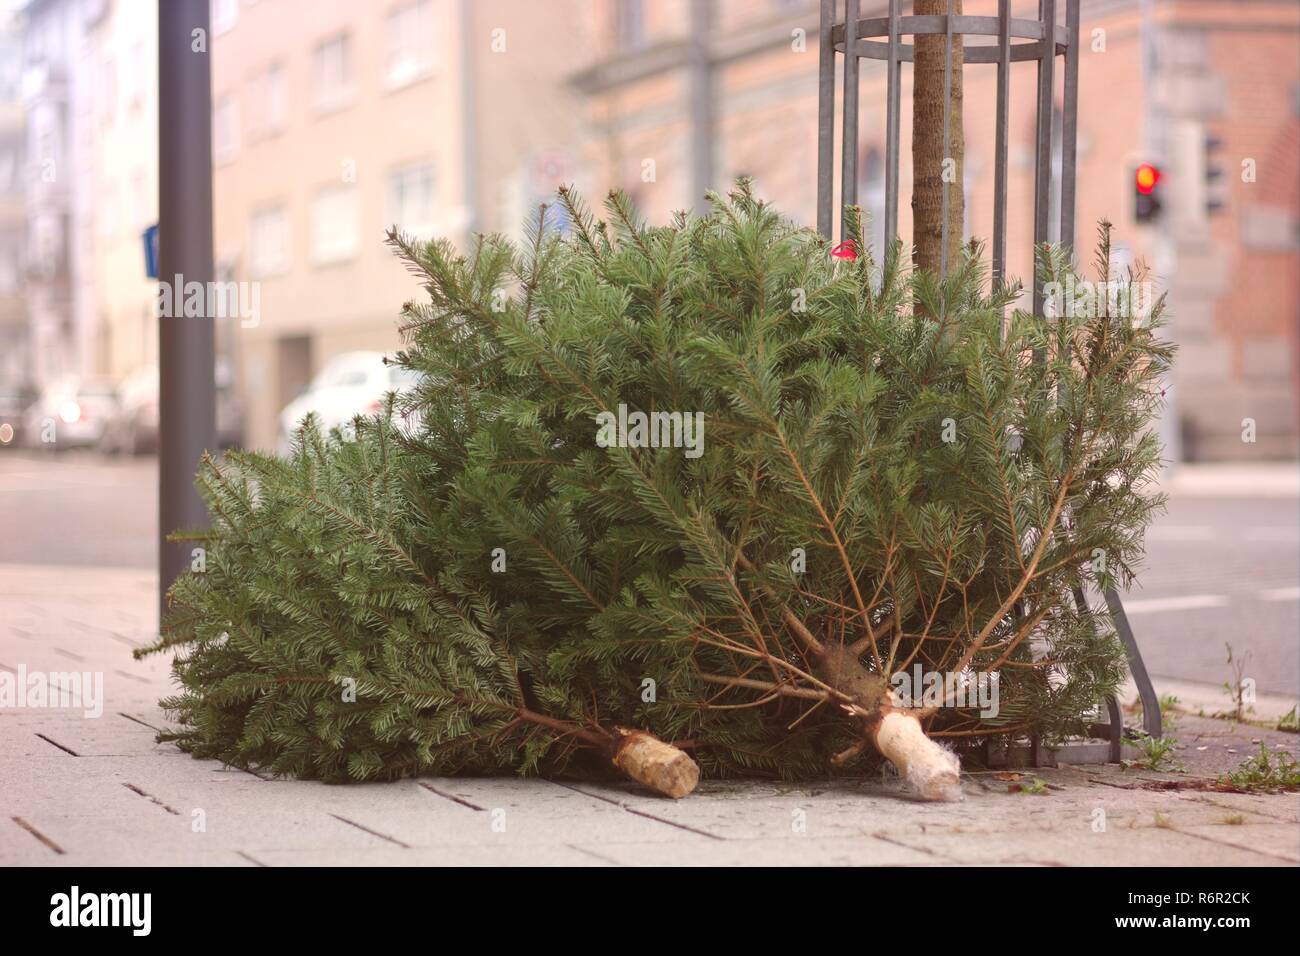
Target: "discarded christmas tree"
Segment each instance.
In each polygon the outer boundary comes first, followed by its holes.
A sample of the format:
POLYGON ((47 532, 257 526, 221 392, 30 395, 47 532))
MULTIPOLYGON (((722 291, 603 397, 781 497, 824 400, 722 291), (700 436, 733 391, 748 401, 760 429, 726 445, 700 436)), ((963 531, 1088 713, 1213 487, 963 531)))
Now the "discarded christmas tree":
POLYGON ((610 763, 658 792, 679 798, 695 787, 699 770, 686 754, 647 735, 600 724, 586 713, 582 685, 546 683, 544 659, 530 645, 530 629, 509 621, 471 581, 440 574, 427 542, 442 532, 435 505, 423 482, 428 465, 404 451, 386 418, 358 421, 350 439, 323 438, 309 422, 287 461, 245 452, 203 462, 197 481, 213 516, 212 530, 183 536, 205 550, 204 570, 176 582, 162 641, 143 653, 183 647, 173 666, 184 692, 162 703, 185 727, 163 735, 198 757, 214 757, 238 766, 324 780, 387 779, 424 772, 473 773, 563 768, 575 757, 610 763))
MULTIPOLYGON (((689 747, 706 774, 761 769, 800 777, 878 750, 930 799, 957 796, 957 761, 938 738, 1075 733, 1122 674, 1122 656, 1104 618, 1074 600, 1086 584, 1128 581, 1157 498, 1140 494, 1159 457, 1149 427, 1170 349, 1157 339, 1158 314, 1138 321, 1107 309, 1069 310, 1049 321, 1008 310, 1016 289, 984 297, 982 269, 973 255, 946 281, 876 271, 868 256, 837 261, 821 238, 780 218, 742 186, 709 217, 647 230, 619 196, 610 199, 610 225, 597 224, 571 194, 562 196, 575 236, 563 240, 536 222, 523 252, 491 236, 462 258, 447 244, 393 240, 430 297, 405 309, 409 347, 397 360, 423 375, 407 404, 422 423, 414 439, 364 425, 355 441, 299 452, 291 465, 247 457, 258 486, 240 519, 266 540, 223 533, 213 543, 220 572, 178 584, 177 604, 201 609, 202 623, 169 624, 167 642, 190 645, 179 670, 187 692, 173 703, 195 752, 290 773, 387 777, 422 770, 582 772, 581 749, 628 725, 689 747), (287 701, 271 677, 325 664, 332 676, 358 675, 356 702, 287 701), (346 520, 298 503, 316 467, 351 489, 346 520), (236 668, 217 669, 238 620, 252 628, 236 668), (284 536, 301 514, 330 532, 320 541, 284 536), (258 580, 281 554, 297 565, 269 587, 258 580), (919 667, 939 696, 899 687, 919 667), (994 707, 965 698, 996 675, 994 707), (385 696, 398 686, 412 696, 401 713, 385 696), (379 454, 387 455, 383 481, 369 473, 379 454)), ((1066 281, 1063 257, 1044 253, 1043 281, 1066 281)))

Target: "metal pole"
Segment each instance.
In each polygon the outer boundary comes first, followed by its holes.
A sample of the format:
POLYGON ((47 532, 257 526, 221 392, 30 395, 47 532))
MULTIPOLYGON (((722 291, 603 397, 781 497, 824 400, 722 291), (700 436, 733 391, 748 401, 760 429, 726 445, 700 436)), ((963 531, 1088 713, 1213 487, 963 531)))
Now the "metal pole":
POLYGON ((1061 193, 1060 198, 1060 243, 1073 251, 1075 239, 1076 172, 1077 168, 1077 118, 1079 51, 1079 0, 1066 0, 1066 23, 1068 35, 1068 45, 1065 53, 1064 72, 1061 193))
MULTIPOLYGON (((900 93, 901 79, 899 25, 899 0, 889 0, 888 15, 887 101, 885 187, 886 194, 884 231, 883 235, 888 251, 897 237, 898 228, 900 110, 900 93)), ((882 262, 886 255, 882 251, 882 262)))
MULTIPOLYGON (((943 117, 943 163, 948 163, 951 159, 951 120, 953 53, 953 23, 952 0, 947 0, 944 22, 945 36, 945 51, 943 117)), ((950 238, 949 218, 950 200, 950 184, 946 176, 941 176, 941 245, 940 278, 946 278, 948 273, 948 246, 950 238)))
POLYGON ((1043 316, 1042 287, 1037 275, 1036 260, 1040 244, 1049 242, 1051 171, 1051 153, 1054 113, 1056 0, 1039 0, 1039 18, 1043 32, 1038 63, 1038 104, 1036 138, 1035 182, 1033 315, 1043 316))
MULTIPOLYGON (((159 281, 172 283, 172 303, 183 302, 187 285, 198 282, 206 292, 213 277, 209 0, 159 0, 159 281)), ((184 308, 172 309, 174 316, 159 318, 159 532, 160 609, 165 610, 167 588, 192 562, 190 546, 165 541, 172 531, 205 526, 209 516, 193 485, 200 456, 215 445, 214 320, 205 307, 203 317, 184 317, 184 308)))
POLYGON ((688 51, 691 130, 691 172, 692 206, 703 216, 710 208, 705 194, 713 187, 714 147, 715 128, 711 64, 709 60, 709 40, 712 18, 712 0, 691 0, 690 13, 690 35, 688 51))
POLYGON ((834 90, 835 58, 832 37, 836 4, 835 0, 820 0, 819 38, 818 121, 817 214, 817 228, 819 233, 827 239, 831 238, 833 227, 833 156, 835 94, 834 90))
MULTIPOLYGON (((482 228, 479 192, 478 130, 477 126, 478 112, 475 63, 477 38, 474 32, 474 12, 472 0, 461 0, 459 13, 461 22, 461 52, 465 66, 461 73, 463 111, 462 116, 465 206, 468 212, 465 228, 465 240, 468 248, 474 234, 482 228)), ((531 203, 536 197, 529 196, 525 199, 531 203)))
POLYGON ((999 0, 999 15, 998 54, 995 129, 995 167, 992 264, 994 290, 1004 287, 1006 280, 1007 184, 1009 113, 1010 25, 1010 0, 999 0))
MULTIPOLYGON (((856 37, 859 8, 859 0, 846 0, 846 13, 844 31, 844 116, 842 133, 841 186, 841 208, 857 204, 857 159, 858 137, 859 71, 860 63, 856 47, 856 37)), ((855 238, 848 234, 847 223, 842 217, 840 239, 844 241, 855 238)))

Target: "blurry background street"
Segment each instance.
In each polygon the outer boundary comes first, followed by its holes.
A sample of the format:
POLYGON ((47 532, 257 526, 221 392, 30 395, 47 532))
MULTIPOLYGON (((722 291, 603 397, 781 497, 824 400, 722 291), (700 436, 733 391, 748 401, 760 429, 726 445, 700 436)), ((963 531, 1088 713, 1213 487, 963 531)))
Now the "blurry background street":
MULTIPOLYGON (((217 424, 220 444, 275 449, 307 410, 335 423, 376 408, 385 391, 404 387, 381 363, 398 346, 397 311, 417 290, 383 239, 393 225, 415 237, 444 237, 464 250, 479 231, 521 236, 525 220, 563 184, 574 184, 596 210, 609 189, 623 189, 653 224, 678 210, 704 208, 706 192, 752 176, 758 194, 797 221, 814 225, 816 200, 818 13, 817 0, 288 0, 211 0, 210 37, 215 279, 234 295, 215 314, 217 424)), ((1081 0, 1076 225, 1077 258, 1091 269, 1098 221, 1113 222, 1112 268, 1148 267, 1154 288, 1169 295, 1171 338, 1179 344, 1162 431, 1171 460, 1295 461, 1300 436, 1300 5, 1270 0, 1081 0)), ((156 0, 0 0, 0 449, 60 445, 146 453, 158 445, 158 301, 175 277, 158 277, 158 29, 156 0)), ((1032 272, 1035 68, 1018 62, 1010 69, 1007 271, 1022 280, 1032 272)), ((963 127, 966 236, 987 239, 992 231, 994 70, 974 63, 965 73, 963 127)), ((861 63, 857 192, 873 249, 883 244, 885 69, 880 60, 861 63)), ((911 128, 905 122, 900 147, 900 195, 911 194, 911 128)), ((964 0, 965 15, 996 15, 997 0, 964 0)), ((1036 17, 1037 0, 1011 0, 1012 17, 1036 17)), ((902 202, 898 230, 905 244, 912 234, 910 204, 902 202)), ((862 0, 861 17, 881 16, 885 0, 862 0)), ((910 116, 911 72, 904 69, 902 116, 910 116)), ((1059 141, 1050 162, 1053 180, 1063 175, 1059 141)))
MULTIPOLYGON (((1126 607, 1148 667, 1160 690, 1160 677, 1206 685, 1202 691, 1226 709, 1229 698, 1217 688, 1232 677, 1223 645, 1231 643, 1235 655, 1249 654, 1244 672, 1263 693, 1299 695, 1300 619, 1300 470, 1258 466, 1220 476, 1219 470, 1190 468, 1172 484, 1169 511, 1157 520, 1148 536, 1148 563, 1140 584, 1126 599, 1126 607)), ((79 565, 156 568, 156 474, 152 458, 103 458, 90 453, 48 454, 15 452, 0 455, 0 501, 4 502, 4 527, 0 529, 0 575, 6 563, 64 565, 70 588, 74 588, 79 565)))

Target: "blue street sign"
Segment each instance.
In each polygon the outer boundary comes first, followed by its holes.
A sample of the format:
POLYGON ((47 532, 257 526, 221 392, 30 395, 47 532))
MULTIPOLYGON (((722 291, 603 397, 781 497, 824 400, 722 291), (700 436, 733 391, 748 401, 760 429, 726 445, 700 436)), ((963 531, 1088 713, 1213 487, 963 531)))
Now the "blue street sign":
POLYGON ((158 264, 159 225, 155 223, 145 229, 142 235, 147 279, 159 279, 158 264))

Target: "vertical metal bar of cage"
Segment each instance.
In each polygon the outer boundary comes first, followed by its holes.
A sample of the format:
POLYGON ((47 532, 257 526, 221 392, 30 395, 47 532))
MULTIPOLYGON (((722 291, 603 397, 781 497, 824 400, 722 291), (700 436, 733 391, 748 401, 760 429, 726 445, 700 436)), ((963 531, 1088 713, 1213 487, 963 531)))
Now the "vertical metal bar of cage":
POLYGON ((1010 26, 1010 0, 999 0, 999 13, 997 84, 995 126, 995 164, 992 265, 994 290, 1002 288, 1006 281, 1007 195, 1009 116, 1010 26))
POLYGON ((1151 682, 1130 624, 1125 613, 1120 597, 1114 587, 1104 591, 1104 596, 1117 632, 1125 649, 1131 671, 1143 708, 1143 726, 1146 733, 1155 738, 1162 736, 1162 718, 1158 697, 1151 682))
MULTIPOLYGON (((952 73, 953 41, 953 29, 952 0, 947 0, 945 17, 945 58, 944 81, 943 122, 943 146, 942 165, 946 165, 952 158, 951 151, 952 73)), ((950 184, 945 170, 941 170, 941 243, 940 276, 946 278, 948 271, 948 251, 950 235, 949 219, 950 199, 950 184)))
POLYGON ((835 59, 832 37, 836 5, 836 0, 820 0, 819 39, 817 196, 817 228, 819 233, 827 239, 831 238, 833 227, 833 153, 835 93, 834 89, 835 59))
MULTIPOLYGON (((857 52, 856 33, 859 9, 859 0, 846 0, 844 35, 844 110, 842 137, 841 181, 841 206, 845 207, 857 204, 857 169, 859 78, 860 61, 857 52)), ((847 219, 841 219, 841 241, 848 240, 847 219)))
POLYGON ((898 234, 899 163, 900 137, 900 94, 901 80, 899 28, 899 0, 889 0, 888 11, 887 103, 884 232, 883 237, 887 247, 891 247, 898 234))
POLYGON ((1060 231, 1059 242, 1073 250, 1075 238, 1075 217, 1077 157, 1078 81, 1079 57, 1079 0, 1066 0, 1067 45, 1064 62, 1063 114, 1062 125, 1062 161, 1060 207, 1060 231))
POLYGON ((692 203, 698 215, 708 215, 711 207, 706 193, 713 187, 715 151, 715 116, 713 67, 711 62, 710 39, 713 23, 713 0, 690 0, 690 31, 687 56, 690 129, 690 156, 692 203))
POLYGON ((1039 0, 1039 20, 1043 35, 1039 48, 1038 71, 1035 178, 1034 227, 1034 252, 1033 313, 1038 316, 1043 316, 1042 288, 1037 275, 1037 256, 1040 245, 1049 241, 1051 170, 1051 153, 1054 113, 1056 0, 1039 0))

